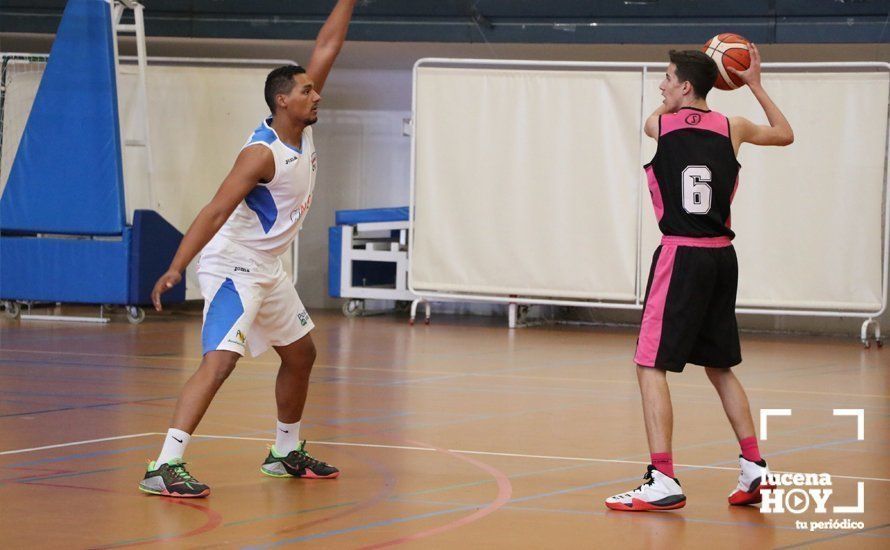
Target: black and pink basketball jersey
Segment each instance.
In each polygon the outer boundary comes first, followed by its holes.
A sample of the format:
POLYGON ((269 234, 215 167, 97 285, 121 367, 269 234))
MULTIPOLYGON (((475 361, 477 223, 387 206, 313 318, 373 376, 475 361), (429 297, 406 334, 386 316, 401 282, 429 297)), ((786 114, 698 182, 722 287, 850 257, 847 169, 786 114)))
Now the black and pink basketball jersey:
POLYGON ((659 120, 659 136, 656 154, 650 163, 645 166, 650 193, 661 232, 665 235, 699 238, 726 236, 733 238, 735 233, 731 230, 730 207, 737 187, 739 167, 732 144, 728 118, 717 112, 685 107, 674 113, 662 115, 659 120))

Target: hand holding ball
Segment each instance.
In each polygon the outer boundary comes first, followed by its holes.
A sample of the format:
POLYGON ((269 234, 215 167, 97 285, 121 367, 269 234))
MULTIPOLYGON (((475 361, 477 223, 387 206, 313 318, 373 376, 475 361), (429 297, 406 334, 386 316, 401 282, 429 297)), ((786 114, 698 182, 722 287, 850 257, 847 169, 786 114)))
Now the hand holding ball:
POLYGON ((745 71, 751 66, 752 50, 756 53, 756 48, 746 39, 740 35, 729 33, 723 33, 714 37, 703 46, 702 50, 716 62, 719 72, 715 83, 715 87, 722 90, 730 90, 738 88, 747 84, 744 80, 730 70, 745 71))

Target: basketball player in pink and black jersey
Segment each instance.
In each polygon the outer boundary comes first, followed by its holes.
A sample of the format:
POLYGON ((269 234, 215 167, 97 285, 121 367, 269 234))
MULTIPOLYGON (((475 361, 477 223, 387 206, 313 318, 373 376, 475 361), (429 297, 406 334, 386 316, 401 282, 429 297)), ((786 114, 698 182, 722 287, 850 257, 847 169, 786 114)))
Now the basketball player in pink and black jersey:
POLYGON ((731 505, 758 504, 767 465, 760 455, 747 395, 731 369, 742 361, 735 314, 738 268, 732 238, 730 207, 737 188, 740 165, 736 156, 742 144, 785 146, 793 142, 793 132, 785 117, 761 85, 760 57, 756 47, 751 45, 751 66, 743 72, 732 70, 749 88, 765 112, 770 125, 759 125, 741 117, 727 117, 708 108, 706 98, 719 72, 712 58, 699 51, 670 51, 670 64, 660 88, 665 101, 645 122, 645 133, 658 142, 656 155, 645 168, 656 217, 663 236, 652 261, 635 359, 651 458, 643 484, 631 491, 606 498, 605 505, 614 510, 636 511, 677 509, 685 506, 686 498, 674 472, 671 448, 673 417, 666 372, 682 372, 687 363, 703 366, 718 394, 741 447, 739 483, 728 498, 731 505))

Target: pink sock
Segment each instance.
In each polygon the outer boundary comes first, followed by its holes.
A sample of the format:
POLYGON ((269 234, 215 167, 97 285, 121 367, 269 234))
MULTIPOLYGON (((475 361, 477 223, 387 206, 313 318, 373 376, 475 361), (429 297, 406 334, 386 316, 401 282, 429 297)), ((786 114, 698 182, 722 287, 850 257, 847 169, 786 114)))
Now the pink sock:
POLYGON ((752 436, 743 439, 739 441, 742 456, 747 460, 753 462, 759 462, 762 458, 759 449, 756 437, 752 436))
POLYGON ((672 457, 672 453, 650 453, 651 464, 662 473, 672 478, 675 477, 672 457))

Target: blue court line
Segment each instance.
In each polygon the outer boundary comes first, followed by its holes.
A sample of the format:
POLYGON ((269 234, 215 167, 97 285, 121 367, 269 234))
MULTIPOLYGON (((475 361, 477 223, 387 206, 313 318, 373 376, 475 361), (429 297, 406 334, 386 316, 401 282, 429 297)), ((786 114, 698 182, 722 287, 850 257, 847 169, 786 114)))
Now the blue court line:
POLYGON ((33 415, 72 410, 76 410, 98 408, 112 406, 132 404, 145 402, 177 399, 179 396, 170 396, 166 397, 158 397, 122 402, 103 403, 90 405, 74 406, 17 413, 5 414, 0 415, 0 418, 16 417, 21 416, 29 416, 33 415))
MULTIPOLYGON (((76 368, 113 369, 118 370, 122 369, 139 370, 155 370, 175 372, 181 372, 187 368, 171 367, 141 366, 118 364, 100 364, 84 362, 64 361, 49 361, 16 359, 0 358, 0 366, 7 363, 14 363, 32 365, 36 368, 76 368)), ((138 360, 138 358, 133 359, 138 360)))
POLYGON ((126 399, 134 397, 134 396, 126 394, 113 394, 91 393, 83 393, 73 394, 69 392, 58 393, 54 392, 18 391, 6 391, 0 390, 0 394, 11 395, 17 395, 37 397, 81 397, 85 399, 91 398, 94 399, 126 399))
MULTIPOLYGON (((68 382, 78 384, 87 384, 90 386, 120 386, 125 385, 128 387, 136 386, 145 387, 169 387, 173 382, 153 382, 144 380, 137 383, 123 379, 113 378, 105 378, 97 376, 82 377, 74 376, 67 377, 54 374, 52 376, 53 382, 68 382)), ((0 372, 0 378, 11 379, 17 379, 25 383, 32 382, 38 382, 42 379, 32 374, 17 374, 0 372)), ((4 384, 7 387, 15 382, 9 382, 4 384)), ((13 393, 21 393, 23 392, 17 391, 13 393)))
POLYGON ((46 476, 35 476, 27 478, 21 478, 13 480, 6 480, 1 484, 16 483, 24 483, 45 481, 91 474, 109 472, 117 470, 121 468, 107 468, 101 469, 87 471, 63 473, 46 476))
MULTIPOLYGON (((439 385, 429 387, 438 391, 444 391, 456 393, 481 393, 527 395, 538 395, 547 394, 555 396, 576 395, 583 395, 587 396, 598 395, 610 400, 621 400, 627 397, 638 397, 639 393, 630 389, 621 391, 588 388, 532 387, 517 387, 466 385, 439 385)), ((792 405, 797 409, 818 410, 823 410, 827 405, 838 404, 834 401, 815 406, 811 403, 785 397, 758 397, 751 399, 756 403, 782 401, 783 404, 792 405)), ((716 392, 708 396, 674 392, 672 393, 688 402, 694 402, 708 404, 720 404, 716 392)), ((348 385, 377 388, 391 386, 391 382, 358 381, 346 378, 342 383, 348 385)), ((875 405, 869 408, 878 409, 887 409, 889 405, 875 405)), ((408 386, 411 382, 403 384, 408 386)))
MULTIPOLYGON (((508 418, 512 416, 520 416, 531 413, 564 410, 564 409, 588 405, 590 401, 584 401, 579 403, 556 407, 547 407, 535 409, 528 409, 511 413, 494 413, 486 415, 477 415, 466 418, 443 422, 439 421, 420 423, 413 423, 406 426, 402 425, 389 429, 383 429, 370 432, 362 432, 342 434, 328 438, 318 439, 318 441, 334 441, 349 437, 388 433, 395 429, 414 428, 436 426, 436 427, 475 421, 479 421, 500 418, 508 418)), ((826 427, 836 424, 840 419, 832 417, 832 420, 826 423, 817 425, 811 425, 804 429, 808 430, 813 428, 826 427)), ((621 401, 629 401, 639 394, 634 393, 620 397, 611 396, 610 400, 621 401)), ((714 405, 720 404, 718 400, 711 398, 706 403, 714 405)), ((782 431, 778 433, 799 433, 800 429, 782 431)), ((688 448, 693 448, 702 445, 706 446, 712 444, 709 442, 704 444, 697 444, 688 448)), ((736 440, 722 439, 717 441, 735 442, 736 440)), ((684 396, 687 403, 695 400, 684 396)))
MULTIPOLYGON (((435 426, 436 427, 478 421, 519 416, 536 413, 562 410, 590 405, 591 401, 585 400, 557 407, 548 407, 522 410, 509 413, 496 413, 472 416, 443 422, 439 421, 415 423, 395 427, 391 429, 382 429, 369 432, 352 432, 331 437, 316 439, 320 441, 335 441, 350 437, 389 433, 394 430, 435 426)), ((713 405, 719 405, 719 400, 697 401, 691 398, 684 398, 686 403, 697 402, 713 405)), ((614 395, 604 398, 612 401, 625 401, 633 396, 620 397, 614 395)), ((833 419, 831 422, 817 426, 830 426, 838 421, 833 419)), ((729 441, 734 442, 736 441, 727 439, 722 441, 729 441)), ((805 429, 813 428, 813 425, 805 429)))
POLYGON ((351 437, 384 434, 397 430, 411 429, 429 427, 439 427, 487 420, 499 418, 508 418, 538 412, 552 412, 559 411, 589 404, 585 401, 584 403, 578 403, 568 404, 516 411, 509 413, 494 413, 478 415, 444 421, 439 421, 419 422, 371 431, 342 434, 325 438, 315 438, 317 442, 336 441, 351 437))
MULTIPOLYGON (((128 330, 107 332, 109 331, 88 333, 88 334, 77 333, 73 334, 60 334, 60 330, 55 328, 42 331, 32 329, 28 331, 29 335, 24 337, 16 336, 15 344, 18 344, 34 342, 44 344, 62 340, 77 340, 79 341, 96 338, 106 338, 111 335, 122 336, 131 335, 135 327, 128 330)), ((146 330, 144 327, 139 330, 139 336, 148 335, 179 333, 183 331, 181 329, 146 330)), ((4 349, 0 351, 38 351, 43 352, 46 350, 38 349, 4 349)), ((106 327, 89 327, 97 330, 101 330, 106 327)), ((8 330, 12 332, 20 333, 21 331, 8 330)), ((70 328, 67 332, 74 332, 70 328)), ((45 353, 53 353, 49 351, 45 353)))
POLYGON ((89 459, 101 456, 114 455, 140 450, 150 449, 160 447, 156 444, 150 445, 142 445, 123 448, 71 454, 58 457, 38 459, 30 461, 11 464, 6 466, 0 466, 0 468, 15 468, 70 461, 72 460, 89 459))
POLYGON ((533 370, 546 370, 567 367, 586 367, 598 365, 613 359, 619 359, 625 356, 632 358, 632 354, 627 353, 609 355, 598 359, 594 361, 588 361, 568 360, 554 363, 542 364, 539 363, 531 366, 511 367, 498 368, 487 371, 461 372, 415 379, 407 378, 386 383, 382 383, 383 386, 412 384, 422 382, 464 377, 480 377, 533 370))

